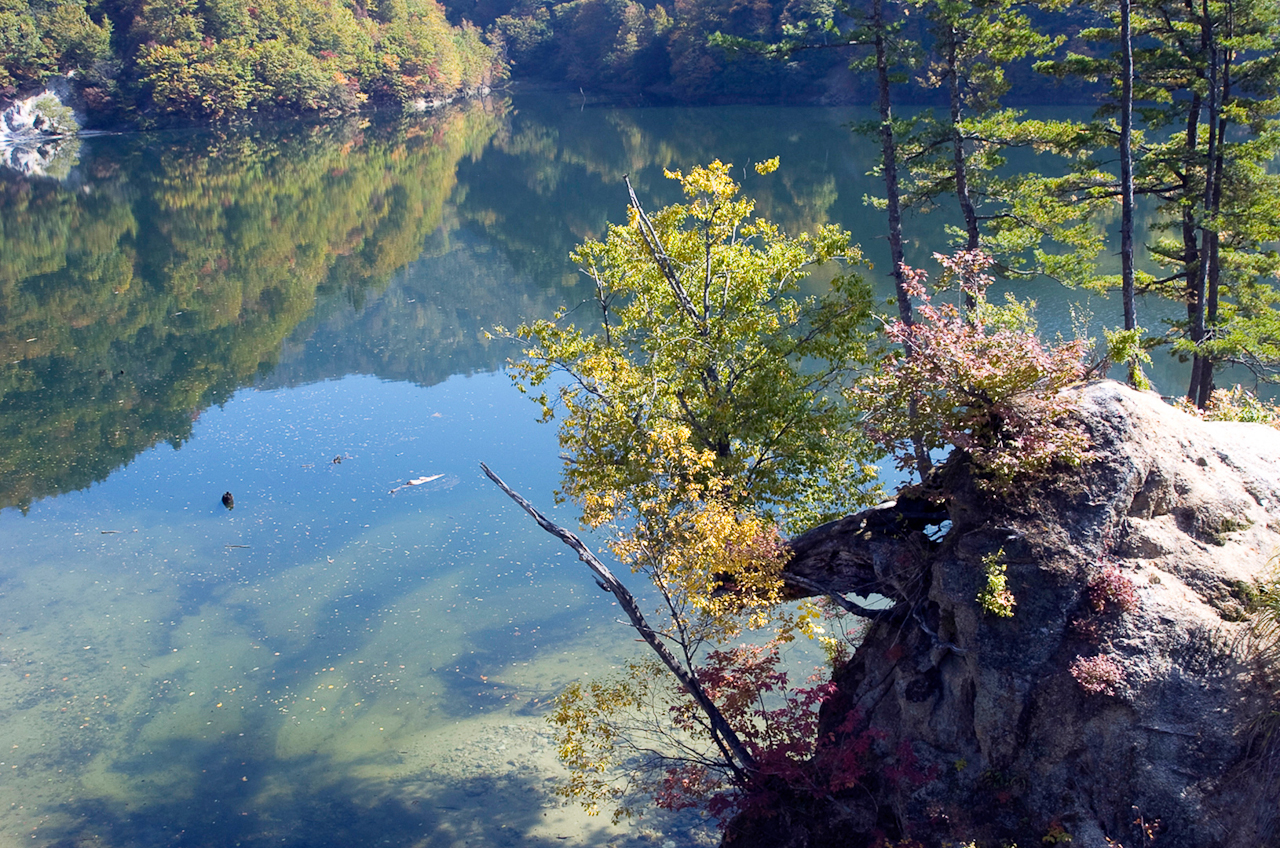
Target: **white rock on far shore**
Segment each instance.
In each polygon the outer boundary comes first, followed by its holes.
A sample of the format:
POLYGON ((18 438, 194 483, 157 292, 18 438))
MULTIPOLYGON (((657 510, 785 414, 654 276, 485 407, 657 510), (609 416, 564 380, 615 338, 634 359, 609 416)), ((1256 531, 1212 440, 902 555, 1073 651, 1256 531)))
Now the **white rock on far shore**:
POLYGON ((74 161, 78 145, 75 141, 83 122, 83 117, 73 105, 74 97, 70 77, 60 76, 49 79, 42 89, 26 97, 12 101, 0 113, 0 165, 29 176, 65 177, 74 161))

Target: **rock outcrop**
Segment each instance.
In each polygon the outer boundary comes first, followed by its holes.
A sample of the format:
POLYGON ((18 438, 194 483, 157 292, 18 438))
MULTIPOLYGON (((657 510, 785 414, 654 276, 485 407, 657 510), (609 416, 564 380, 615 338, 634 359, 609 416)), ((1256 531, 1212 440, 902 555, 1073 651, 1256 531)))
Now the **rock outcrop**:
POLYGON ((46 82, 42 90, 4 105, 0 113, 0 167, 6 167, 28 176, 46 176, 63 177, 74 161, 78 148, 75 138, 85 121, 69 77, 54 77, 46 82))
POLYGON ((1143 393, 1104 380, 1079 387, 1073 415, 1092 437, 1092 457, 1086 464, 1007 495, 986 491, 974 481, 962 457, 948 463, 929 484, 893 502, 793 539, 795 574, 844 591, 879 592, 897 605, 873 624, 854 656, 836 675, 841 693, 824 707, 823 724, 828 732, 859 732, 872 738, 876 762, 858 785, 825 799, 792 799, 774 814, 738 817, 726 834, 727 845, 816 846, 891 844, 1050 844, 1071 837, 1071 845, 1177 848, 1253 848, 1280 844, 1280 759, 1258 720, 1278 708, 1249 645, 1247 619, 1256 584, 1280 549, 1280 431, 1258 424, 1204 422, 1143 393), (1003 563, 1017 605, 1011 618, 984 611, 977 601, 991 563, 1003 563))

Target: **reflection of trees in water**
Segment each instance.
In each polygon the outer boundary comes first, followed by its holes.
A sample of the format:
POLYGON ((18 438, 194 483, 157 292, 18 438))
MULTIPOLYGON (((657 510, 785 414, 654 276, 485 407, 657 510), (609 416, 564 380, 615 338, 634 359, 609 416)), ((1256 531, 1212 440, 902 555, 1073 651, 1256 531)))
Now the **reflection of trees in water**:
POLYGON ((32 138, 0 139, 0 169, 8 169, 27 176, 65 179, 79 160, 79 153, 82 143, 80 137, 47 137, 37 136, 32 138))
POLYGON ((0 398, 0 506, 27 507, 34 499, 88 485, 163 439, 176 445, 187 438, 200 411, 272 367, 280 346, 326 291, 383 287, 393 272, 419 256, 426 236, 438 228, 462 157, 478 156, 502 119, 502 112, 475 105, 418 122, 379 127, 363 124, 256 132, 179 141, 124 141, 108 145, 82 167, 82 177, 67 183, 10 177, 0 182, 0 398))
POLYGON ((485 331, 499 325, 514 326, 530 318, 549 316, 556 308, 586 296, 561 287, 548 287, 515 270, 502 252, 466 231, 440 231, 428 240, 427 255, 395 274, 392 284, 379 291, 366 291, 358 303, 343 295, 327 297, 282 349, 278 366, 260 382, 265 387, 300 384, 355 373, 431 386, 451 376, 498 369, 517 350, 507 342, 487 339, 485 331))
POLYGON ((747 169, 744 190, 758 201, 758 212, 797 232, 834 220, 855 231, 874 252, 878 224, 861 199, 876 190, 869 151, 854 143, 841 119, 823 110, 765 108, 585 110, 552 96, 521 98, 518 110, 478 104, 418 123, 378 126, 362 123, 180 138, 98 139, 69 181, 0 178, 0 506, 26 506, 38 498, 88 485, 161 440, 182 443, 200 410, 256 380, 281 385, 358 371, 430 385, 452 374, 498 367, 510 352, 483 339, 483 328, 519 321, 583 299, 568 252, 626 213, 621 178, 627 173, 646 203, 675 201, 676 186, 661 173, 720 158, 747 169), (781 154, 781 172, 758 179, 748 165, 781 154), (278 352, 291 333, 299 341, 278 352))
POLYGON ((795 231, 809 231, 844 214, 873 215, 862 206, 863 186, 848 192, 849 175, 860 181, 871 164, 858 162, 849 131, 827 111, 764 109, 570 109, 555 96, 522 96, 481 160, 463 161, 444 228, 430 239, 425 256, 394 277, 396 282, 353 303, 347 296, 326 296, 284 349, 280 363, 262 383, 269 386, 288 385, 355 372, 429 385, 454 374, 499 367, 512 350, 484 339, 482 330, 500 324, 510 327, 563 305, 571 308, 588 296, 584 280, 569 262, 569 252, 584 239, 603 236, 607 224, 625 214, 624 173, 646 199, 674 200, 679 188, 663 176, 663 168, 685 168, 719 157, 747 167, 747 191, 758 199, 758 210, 795 231), (750 162, 780 153, 784 156, 782 172, 762 181, 749 167, 750 162), (792 130, 779 132, 779 119, 795 119, 792 130), (836 177, 846 177, 843 197, 836 177))
MULTIPOLYGON (((621 177, 627 174, 642 200, 656 206, 676 201, 679 188, 663 176, 663 169, 685 169, 717 159, 733 163, 747 195, 757 200, 757 212, 791 232, 811 231, 821 224, 835 222, 853 231, 871 257, 878 259, 878 236, 883 229, 880 213, 864 204, 864 196, 882 193, 883 183, 871 173, 877 157, 874 145, 852 135, 846 122, 855 114, 819 109, 761 107, 614 109, 582 109, 569 98, 547 95, 521 97, 507 132, 499 135, 481 165, 463 163, 458 178, 466 193, 458 200, 458 216, 500 246, 516 270, 549 283, 577 276, 566 257, 583 238, 601 238, 609 221, 621 221, 627 205, 621 177), (757 177, 750 164, 780 155, 780 171, 768 177, 757 177)), ((915 229, 924 257, 946 243, 944 214, 920 218, 915 229)))

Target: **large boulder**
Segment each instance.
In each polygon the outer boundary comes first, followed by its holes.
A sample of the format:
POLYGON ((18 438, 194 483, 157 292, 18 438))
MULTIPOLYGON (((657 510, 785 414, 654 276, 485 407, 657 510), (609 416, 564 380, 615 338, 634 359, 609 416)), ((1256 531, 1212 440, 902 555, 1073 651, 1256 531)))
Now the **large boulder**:
POLYGON ((1280 757, 1267 733, 1277 692, 1248 639, 1251 604, 1280 547, 1280 432, 1265 425, 1205 421, 1114 382, 1099 381, 1075 389, 1074 418, 1092 437, 1090 461, 1025 488, 1001 494, 982 488, 958 456, 929 484, 894 502, 798 537, 792 570, 813 582, 845 590, 878 591, 897 603, 894 612, 875 622, 852 658, 836 675, 841 693, 824 708, 823 731, 872 740, 869 769, 858 785, 821 799, 795 797, 782 811, 738 818, 725 839, 735 845, 858 846, 909 838, 929 846, 976 840, 979 845, 1042 845, 1071 838, 1072 845, 1181 848, 1253 848, 1279 844, 1280 757), (984 609, 977 600, 992 565, 1004 564, 1016 605, 1010 618, 984 609))
POLYGON ((60 76, 49 79, 40 90, 0 106, 0 165, 30 176, 48 176, 63 177, 74 162, 78 147, 76 137, 84 123, 83 109, 69 77, 60 76))

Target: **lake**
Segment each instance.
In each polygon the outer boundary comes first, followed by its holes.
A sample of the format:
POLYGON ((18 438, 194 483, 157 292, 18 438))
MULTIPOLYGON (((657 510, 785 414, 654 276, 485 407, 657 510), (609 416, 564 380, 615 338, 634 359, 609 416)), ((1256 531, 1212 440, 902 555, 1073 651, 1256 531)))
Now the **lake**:
MULTIPOLYGON (((562 807, 550 793, 558 775, 545 709, 566 682, 613 668, 638 651, 612 603, 573 556, 523 516, 478 470, 482 460, 566 525, 573 513, 551 509, 559 464, 555 434, 501 372, 514 348, 484 331, 549 314, 590 296, 567 257, 572 246, 625 218, 624 174, 652 209, 678 196, 662 171, 722 159, 738 166, 760 212, 794 231, 838 221, 863 242, 880 295, 890 295, 879 219, 862 201, 875 192, 874 146, 849 135, 850 110, 747 107, 622 109, 584 105, 578 97, 530 93, 408 121, 376 116, 327 126, 297 125, 84 138, 61 179, 0 175, 0 754, 0 846, 682 845, 714 842, 714 833, 693 813, 615 826, 562 807), (781 171, 762 179, 748 165, 777 154, 781 171)), ((1033 289, 1046 330, 1069 332, 1075 294, 1042 284, 1033 289)), ((944 238, 945 219, 937 214, 912 221, 912 261, 922 263, 944 238)), ((1089 308, 1113 326, 1120 304, 1094 298, 1089 308)), ((1161 360, 1155 376, 1176 393, 1175 370, 1161 360)))

